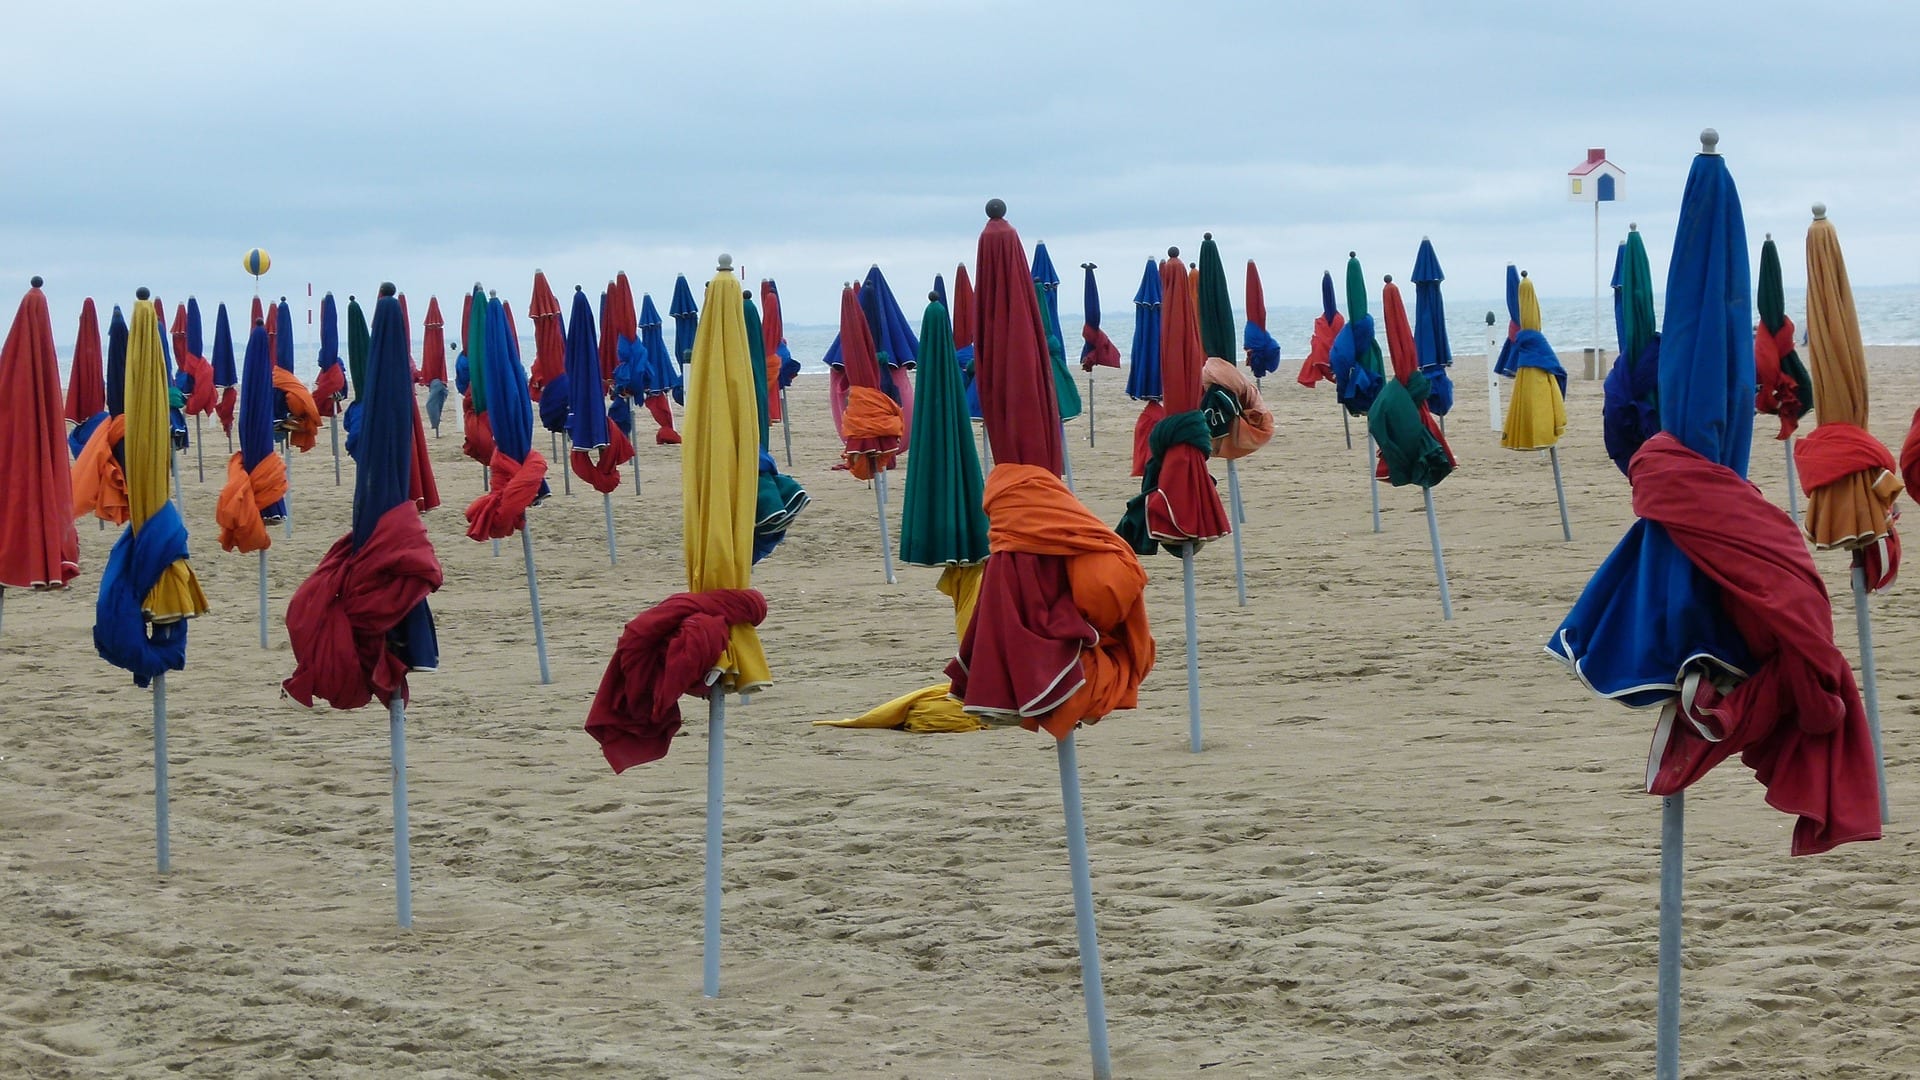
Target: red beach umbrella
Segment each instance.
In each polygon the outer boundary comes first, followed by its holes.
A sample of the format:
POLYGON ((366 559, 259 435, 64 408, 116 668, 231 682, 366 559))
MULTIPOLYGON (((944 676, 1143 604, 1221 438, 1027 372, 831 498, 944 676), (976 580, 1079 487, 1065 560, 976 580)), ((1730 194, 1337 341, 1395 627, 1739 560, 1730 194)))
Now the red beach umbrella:
POLYGON ((543 272, 536 270, 528 313, 533 322, 536 351, 529 382, 531 400, 540 402, 544 388, 565 374, 565 339, 560 320, 560 305, 543 272))
POLYGON ((62 588, 78 574, 78 540, 73 524, 70 455, 64 436, 63 405, 50 314, 39 276, 33 278, 0 351, 0 597, 5 588, 62 588))

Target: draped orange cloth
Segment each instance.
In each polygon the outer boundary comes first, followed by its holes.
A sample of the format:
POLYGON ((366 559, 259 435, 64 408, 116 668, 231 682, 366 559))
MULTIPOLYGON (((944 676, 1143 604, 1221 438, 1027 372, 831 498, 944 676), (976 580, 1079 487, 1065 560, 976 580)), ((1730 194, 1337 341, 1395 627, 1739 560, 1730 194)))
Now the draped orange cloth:
POLYGON ((119 525, 128 523, 130 512, 124 469, 114 454, 114 447, 124 439, 125 419, 123 415, 110 417, 97 426, 74 463, 72 472, 73 516, 77 518, 92 514, 106 521, 119 525))
POLYGON ((1323 315, 1314 320, 1309 354, 1303 362, 1296 379, 1300 385, 1311 388, 1321 381, 1334 381, 1330 360, 1330 348, 1347 320, 1337 310, 1330 321, 1323 315))
POLYGON ((892 469, 899 452, 903 421, 900 405, 878 389, 856 385, 850 387, 847 407, 842 420, 842 431, 846 443, 845 458, 850 471, 857 479, 868 480, 877 472, 892 469))
POLYGON ((250 553, 261 551, 271 547, 271 536, 263 520, 261 511, 284 498, 288 490, 285 462, 278 453, 271 453, 260 459, 250 473, 243 467, 243 453, 236 452, 229 460, 227 480, 218 498, 215 515, 220 528, 220 543, 223 550, 250 553))
POLYGON ((969 712, 1018 717, 1023 727, 1065 739, 1079 723, 1094 723, 1114 711, 1136 707, 1138 686, 1154 665, 1154 648, 1143 596, 1148 577, 1131 548, 1079 502, 1058 477, 1039 465, 999 464, 988 478, 983 502, 990 518, 988 563, 975 618, 948 673, 969 712))
POLYGON ((321 418, 316 404, 310 392, 293 373, 276 366, 273 375, 273 388, 284 393, 288 414, 280 423, 291 445, 302 452, 312 450, 316 444, 321 418))
POLYGON ((1232 395, 1240 405, 1241 415, 1233 421, 1226 436, 1213 438, 1213 455, 1223 459, 1232 460, 1248 456, 1269 442, 1274 432, 1274 420, 1270 411, 1265 408, 1262 396, 1254 381, 1239 367, 1221 358, 1209 357, 1204 364, 1201 377, 1203 387, 1220 387, 1232 395))
POLYGON ((515 462, 509 457, 496 451, 490 464, 490 489, 471 503, 466 512, 469 523, 468 537, 476 541, 506 538, 524 526, 526 510, 537 500, 542 482, 547 474, 547 461, 536 451, 529 451, 524 462, 515 462))

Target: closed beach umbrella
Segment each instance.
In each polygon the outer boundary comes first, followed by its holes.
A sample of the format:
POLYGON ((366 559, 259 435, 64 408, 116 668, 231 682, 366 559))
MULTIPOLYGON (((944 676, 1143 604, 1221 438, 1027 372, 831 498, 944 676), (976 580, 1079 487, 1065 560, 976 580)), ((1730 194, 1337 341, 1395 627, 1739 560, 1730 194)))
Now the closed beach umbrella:
POLYGON ((743 293, 742 304, 757 411, 759 448, 757 492, 754 519, 754 542, 753 561, 757 563, 772 553, 785 538, 787 530, 810 502, 810 498, 798 481, 780 473, 770 452, 771 392, 770 381, 777 380, 777 363, 769 361, 764 348, 764 329, 750 290, 743 293))
POLYGON ((65 440, 62 396, 50 313, 39 276, 32 279, 0 351, 0 603, 7 589, 61 589, 78 574, 78 538, 74 527, 71 454, 65 440))
POLYGON ((1131 341, 1127 391, 1129 398, 1145 403, 1135 425, 1132 476, 1142 476, 1150 456, 1150 435, 1152 430, 1167 413, 1162 403, 1161 330, 1163 311, 1159 268, 1155 259, 1147 258, 1142 280, 1133 298, 1135 315, 1133 336, 1131 341))
POLYGON ((675 322, 674 358, 682 368, 691 361, 692 353, 696 340, 700 309, 696 305, 686 278, 683 274, 677 276, 668 314, 675 322))
POLYGON ((1791 837, 1794 854, 1814 854, 1846 842, 1879 837, 1881 826, 1871 736, 1850 665, 1834 646, 1830 605, 1818 572, 1790 519, 1745 480, 1752 434, 1753 343, 1746 238, 1737 192, 1710 130, 1686 180, 1668 280, 1659 379, 1661 433, 1648 441, 1631 462, 1635 523, 1595 575, 1548 645, 1593 691, 1632 706, 1662 708, 1646 768, 1647 788, 1663 800, 1657 1076, 1678 1077, 1681 871, 1685 787, 1736 752, 1767 788, 1767 803, 1798 818, 1791 837))
POLYGON ((196 346, 200 343, 197 302, 190 299, 191 305, 183 304, 176 307, 172 336, 172 354, 176 369, 175 386, 184 398, 182 409, 186 414, 198 417, 213 412, 217 398, 210 365, 196 346))
POLYGON ((1238 363, 1239 351, 1236 344, 1235 321, 1224 266, 1216 243, 1210 232, 1204 235, 1197 264, 1197 313, 1204 356, 1218 357, 1232 363, 1238 363))
POLYGON ((1369 313, 1364 275, 1356 255, 1350 252, 1346 275, 1347 323, 1337 334, 1329 351, 1329 365, 1335 378, 1337 399, 1351 416, 1365 416, 1384 381, 1384 365, 1373 319, 1369 313))
POLYGON ((277 451, 274 430, 275 372, 264 327, 256 325, 250 333, 244 358, 238 417, 239 449, 229 457, 226 479, 216 505, 215 518, 220 530, 219 541, 224 550, 258 554, 258 623, 260 648, 269 648, 268 553, 272 540, 267 526, 287 518, 288 480, 284 461, 277 451))
POLYGON ((339 406, 347 398, 347 376, 340 351, 338 310, 333 296, 330 292, 323 295, 320 311, 320 346, 317 362, 319 371, 311 392, 322 417, 333 417, 339 410, 339 406))
POLYGON ((1521 272, 1518 292, 1519 330, 1502 354, 1514 381, 1502 435, 1502 446, 1512 450, 1549 450, 1564 541, 1571 541, 1570 523, 1556 445, 1568 422, 1564 396, 1568 377, 1555 352, 1541 332, 1542 319, 1534 284, 1525 271, 1521 272))
MULTIPOLYGON (((1036 244, 1032 269, 1033 280, 1038 293, 1045 341, 1055 384, 1056 400, 1062 421, 1074 419, 1080 414, 1082 406, 1078 390, 1065 359, 1064 335, 1061 328, 1058 310, 1059 277, 1044 243, 1036 244)), ((1063 438, 1062 446, 1065 473, 1071 489, 1071 460, 1063 438)))
POLYGON ((1603 386, 1603 436, 1608 455, 1625 475, 1630 471, 1631 458, 1645 442, 1660 430, 1658 394, 1660 338, 1655 324, 1652 275, 1643 239, 1635 226, 1620 248, 1616 273, 1616 325, 1619 354, 1603 386))
POLYGON ((903 449, 911 448, 913 389, 910 372, 917 362, 919 343, 882 272, 876 264, 871 267, 857 293, 874 345, 880 380, 879 388, 900 405, 902 424, 901 444, 903 449))
MULTIPOLYGON (((1235 461, 1254 452, 1272 438, 1273 422, 1254 381, 1239 370, 1234 317, 1223 262, 1211 233, 1205 233, 1197 270, 1197 312, 1205 361, 1202 368, 1203 411, 1208 415, 1214 453, 1227 461, 1230 521, 1237 527, 1246 520, 1235 461)), ((1246 605, 1243 540, 1240 528, 1232 529, 1237 598, 1241 607, 1246 605)))
POLYGON ((129 523, 115 542, 100 581, 93 632, 96 651, 110 663, 131 673, 137 685, 153 687, 157 867, 164 874, 170 867, 167 802, 166 673, 186 667, 187 621, 208 611, 208 603, 188 562, 188 531, 176 503, 169 498, 171 445, 168 390, 158 319, 147 289, 139 289, 125 346, 125 437, 123 442, 129 523))
POLYGON ((1258 380, 1276 372, 1281 358, 1279 345, 1267 328, 1267 310, 1261 278, 1254 260, 1248 259, 1245 286, 1246 317, 1241 344, 1246 355, 1248 368, 1258 380))
POLYGON ((436 437, 439 433, 448 387, 446 364, 447 345, 445 340, 444 319, 435 296, 430 298, 424 326, 420 368, 416 378, 419 383, 427 388, 426 415, 436 437))
POLYGON ((466 509, 469 538, 478 541, 503 539, 517 531, 521 534, 541 684, 551 683, 527 511, 551 494, 545 479, 548 466, 545 458, 532 449, 533 420, 531 403, 524 391, 527 377, 511 344, 505 307, 496 297, 474 306, 486 313, 485 376, 488 382, 488 417, 493 443, 487 490, 466 509))
POLYGON ((1429 239, 1423 237, 1411 277, 1415 287, 1415 308, 1413 340, 1417 353, 1419 371, 1425 375, 1428 386, 1427 407, 1432 415, 1445 417, 1450 411, 1454 399, 1450 371, 1453 361, 1447 330, 1441 286, 1445 276, 1429 239))
POLYGON ((317 433, 321 424, 318 408, 309 390, 299 380, 294 369, 294 347, 290 306, 283 299, 275 309, 280 330, 276 336, 270 328, 269 335, 275 363, 274 384, 279 396, 276 411, 278 425, 291 447, 303 453, 312 450, 317 443, 317 433))
POLYGON ((793 358, 784 334, 784 318, 776 284, 772 279, 763 279, 760 285, 761 305, 763 314, 762 335, 771 386, 769 399, 770 419, 782 425, 786 464, 792 468, 791 428, 786 399, 788 386, 798 373, 799 365, 793 358))
POLYGON ((1333 280, 1329 271, 1324 273, 1321 285, 1322 301, 1322 313, 1315 320, 1312 328, 1309 352, 1297 376, 1297 383, 1310 388, 1322 381, 1335 381, 1331 363, 1331 349, 1347 321, 1337 308, 1333 280))
POLYGON ((461 358, 456 363, 456 388, 462 392, 463 431, 463 453, 490 471, 495 445, 487 410, 489 390, 486 374, 488 355, 488 305, 484 291, 477 283, 464 300, 462 326, 465 339, 461 358), (463 361, 465 368, 465 384, 460 386, 461 372, 457 369, 463 361))
POLYGON ((599 371, 599 349, 591 305, 583 289, 577 285, 567 326, 566 369, 561 380, 549 388, 563 387, 567 395, 568 434, 571 444, 569 468, 602 495, 610 562, 617 563, 617 550, 610 494, 621 485, 620 467, 635 457, 633 445, 617 426, 609 424, 599 371))
MULTIPOLYGON (((544 402, 544 390, 567 374, 565 351, 566 340, 560 305, 543 272, 536 269, 527 313, 533 323, 536 352, 530 375, 529 391, 532 401, 544 402)), ((553 431, 566 430, 564 411, 550 417, 547 409, 541 409, 542 424, 553 431)), ((559 396, 565 401, 568 395, 562 390, 559 396)))
MULTIPOLYGON (((983 421, 980 403, 975 360, 975 336, 977 325, 975 317, 975 294, 967 266, 963 263, 957 265, 953 290, 952 318, 954 330, 956 357, 966 383, 969 417, 975 421, 983 421)), ((986 431, 982 423, 982 437, 984 441, 986 431)))
POLYGON ((1028 730, 1045 730, 1055 738, 1066 819, 1082 978, 1094 1075, 1110 1076, 1106 1020, 1076 755, 1075 728, 1137 704, 1138 681, 1152 668, 1153 647, 1144 604, 1145 573, 1131 549, 1080 504, 1060 480, 1059 426, 1052 411, 1050 367, 1038 308, 1019 238, 998 199, 990 201, 974 264, 979 274, 977 358, 982 405, 996 461, 983 496, 989 520, 989 555, 975 616, 948 671, 954 693, 971 713, 1017 721, 1028 730))
POLYGON ((108 332, 104 377, 105 419, 95 427, 73 462, 71 485, 73 498, 72 515, 77 518, 91 513, 104 523, 125 524, 129 517, 122 447, 125 429, 125 377, 129 330, 120 308, 116 305, 111 314, 108 332))
POLYGON ((361 467, 356 472, 351 531, 336 542, 290 600, 286 619, 296 667, 282 686, 288 696, 311 708, 320 699, 337 709, 357 709, 377 699, 388 708, 394 817, 396 912, 399 926, 410 927, 412 913, 404 709, 409 699, 408 672, 437 668, 439 646, 427 597, 439 588, 444 577, 411 491, 418 423, 413 397, 407 323, 391 284, 384 284, 376 306, 363 376, 355 395, 360 414, 361 467))
POLYGON ((1777 440, 1785 443, 1790 514, 1798 521, 1798 495, 1793 456, 1793 436, 1801 418, 1815 407, 1811 376, 1795 349, 1794 324, 1786 315, 1780 262, 1777 248, 1769 233, 1763 245, 1757 290, 1758 323, 1755 330, 1755 356, 1757 381, 1756 408, 1759 412, 1779 416, 1780 424, 1777 440))
POLYGON ((1090 262, 1081 264, 1084 273, 1083 300, 1084 315, 1080 364, 1088 377, 1088 389, 1086 407, 1089 420, 1089 445, 1095 445, 1093 376, 1097 367, 1119 368, 1119 351, 1101 326, 1102 316, 1095 273, 1096 265, 1090 262))
POLYGON ((1431 389, 1414 332, 1409 326, 1401 293, 1389 276, 1383 288, 1383 319, 1394 373, 1376 397, 1367 417, 1370 441, 1380 449, 1375 479, 1387 479, 1394 487, 1417 485, 1422 489, 1444 618, 1452 619, 1451 599, 1431 489, 1449 475, 1457 463, 1428 407, 1431 389))
MULTIPOLYGON (((623 286, 621 290, 623 297, 620 318, 623 324, 629 319, 636 320, 639 337, 631 347, 623 340, 622 363, 630 365, 639 373, 639 385, 634 389, 656 422, 655 445, 676 445, 682 443, 682 436, 675 428, 668 394, 676 401, 684 400, 684 379, 681 369, 686 360, 676 361, 665 342, 662 319, 649 294, 644 294, 638 314, 634 314, 630 292, 623 286)), ((687 335, 690 343, 696 332, 693 325, 688 323, 687 335)), ((676 318, 676 339, 680 334, 681 322, 676 318)))
POLYGON ((881 373, 865 316, 853 287, 849 284, 842 291, 839 344, 840 361, 848 386, 848 400, 841 424, 845 462, 852 477, 874 481, 884 576, 889 585, 894 582, 885 508, 886 476, 901 450, 904 424, 898 402, 882 390, 881 373))
POLYGON ((93 299, 89 297, 83 303, 76 339, 70 362, 69 382, 64 402, 64 413, 68 428, 68 438, 71 454, 76 457, 90 438, 94 429, 106 419, 106 395, 99 321, 93 299))
POLYGON ((231 329, 224 304, 220 304, 216 310, 214 343, 210 361, 216 386, 221 393, 215 411, 229 440, 231 450, 231 436, 237 401, 239 380, 231 329))
POLYGON ((901 526, 900 559, 914 565, 947 567, 976 564, 987 558, 987 521, 982 505, 984 482, 968 419, 959 367, 953 356, 951 329, 945 307, 933 300, 925 310, 919 339, 922 355, 916 378, 915 408, 922 440, 909 458, 901 526))

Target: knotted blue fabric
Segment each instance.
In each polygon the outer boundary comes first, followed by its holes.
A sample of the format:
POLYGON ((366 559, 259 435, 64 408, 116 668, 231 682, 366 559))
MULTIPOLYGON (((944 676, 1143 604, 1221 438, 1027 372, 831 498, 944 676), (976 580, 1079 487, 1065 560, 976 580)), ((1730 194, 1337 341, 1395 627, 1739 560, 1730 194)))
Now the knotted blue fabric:
POLYGON ((115 543, 101 578, 93 634, 97 653, 110 663, 132 673, 137 686, 148 687, 155 676, 185 668, 189 620, 149 625, 143 611, 143 602, 169 566, 188 557, 188 530, 176 506, 169 500, 136 532, 128 526, 115 543))

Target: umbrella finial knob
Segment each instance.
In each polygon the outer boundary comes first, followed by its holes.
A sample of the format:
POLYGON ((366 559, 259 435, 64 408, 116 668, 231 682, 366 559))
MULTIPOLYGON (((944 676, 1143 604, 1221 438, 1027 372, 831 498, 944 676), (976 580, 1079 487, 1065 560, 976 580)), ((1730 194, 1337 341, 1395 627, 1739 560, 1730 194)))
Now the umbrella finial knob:
POLYGON ((535 271, 536 276, 543 274, 543 272, 540 268, 536 268, 535 271))
POLYGON ((380 297, 389 297, 396 296, 397 292, 397 288, 395 284, 391 282, 383 282, 379 287, 378 293, 380 297))
POLYGON ((1637 232, 1637 223, 1630 222, 1629 228, 1630 232, 1637 232))
POLYGON ((145 301, 151 299, 151 292, 147 287, 141 286, 136 289, 136 300, 145 301))
POLYGON ((723 253, 718 256, 717 263, 717 270, 722 271, 731 271, 733 264, 731 254, 723 253))
POLYGON ((1812 207, 1812 212, 1814 220, 1824 220, 1826 217, 1826 205, 1823 203, 1815 203, 1812 207))
POLYGON ((1718 152, 1716 148, 1720 138, 1718 132, 1712 128, 1706 128, 1700 133, 1701 153, 1708 155, 1716 155, 1718 152))
POLYGON ((1210 231, 1203 233, 1203 241, 1213 241, 1213 236, 1210 231))
POLYGON ((939 302, 939 294, 930 290, 927 296, 929 302, 939 302))
POLYGON ((1494 311, 1488 311, 1486 314, 1486 325, 1491 326, 1495 325, 1496 319, 1494 311))
POLYGON ((1772 237, 1770 232, 1766 232, 1764 237, 1766 242, 1772 242, 1772 237))
POLYGON ((1081 263, 1081 268, 1088 270, 1097 269, 1097 265, 1091 262, 1081 263))
POLYGON ((1357 252, 1350 250, 1349 253, 1349 259, 1357 258, 1357 252))
POLYGON ((1004 220, 1007 208, 1004 200, 995 197, 986 202, 985 211, 990 220, 1004 220))
POLYGON ((353 294, 349 294, 349 302, 352 303, 358 302, 356 298, 353 294))
POLYGON ((488 290, 488 295, 489 299, 497 299, 497 290, 488 290))
POLYGON ((1386 274, 1388 275, 1384 275, 1384 284, 1391 284, 1393 280, 1391 274, 1386 274))
POLYGON ((583 286, 576 284, 575 289, 576 293, 583 292, 583 286))
POLYGON ((1523 278, 1527 278, 1529 275, 1529 271, 1525 270, 1521 270, 1519 275, 1523 278))
POLYGON ((1177 258, 1179 255, 1179 249, 1175 246, 1170 246, 1168 249, 1167 254, 1169 258, 1177 258))
POLYGON ((34 275, 30 280, 30 287, 37 289, 42 287, 44 283, 43 278, 39 275, 34 275))

